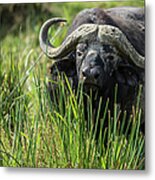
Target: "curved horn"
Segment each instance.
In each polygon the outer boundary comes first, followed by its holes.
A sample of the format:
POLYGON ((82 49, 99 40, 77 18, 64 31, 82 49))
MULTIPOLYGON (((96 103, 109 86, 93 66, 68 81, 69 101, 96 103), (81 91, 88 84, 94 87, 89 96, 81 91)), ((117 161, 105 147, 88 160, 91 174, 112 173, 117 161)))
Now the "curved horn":
POLYGON ((54 48, 50 43, 48 39, 48 30, 53 24, 62 22, 66 22, 66 20, 61 18, 53 18, 46 21, 41 28, 39 37, 40 45, 41 48, 45 54, 49 57, 54 59, 57 58, 61 58, 67 55, 70 51, 74 49, 79 41, 82 40, 93 38, 95 38, 97 37, 91 34, 96 32, 97 34, 98 25, 90 24, 86 24, 82 25, 79 27, 67 37, 59 47, 54 48))
POLYGON ((99 41, 105 44, 110 43, 115 46, 121 51, 128 55, 134 64, 141 68, 144 68, 145 62, 145 58, 139 54, 133 46, 126 37, 123 32, 119 30, 119 28, 113 26, 107 25, 88 24, 84 24, 79 27, 68 36, 67 37, 59 47, 54 48, 50 43, 47 36, 49 27, 56 23, 62 22, 66 22, 66 20, 61 18, 54 18, 45 22, 42 27, 40 31, 40 37, 39 35, 40 44, 41 48, 45 54, 49 57, 54 59, 57 58, 61 58, 66 56, 69 52, 75 48, 79 41, 83 41, 88 40, 92 42, 93 42, 93 40, 97 38, 97 33, 98 31, 98 35, 99 41))
POLYGON ((110 44, 117 46, 119 50, 123 52, 130 57, 130 58, 134 64, 141 68, 144 68, 145 64, 145 58, 139 54, 123 33, 116 27, 108 25, 99 25, 99 29, 98 36, 99 40, 104 43, 112 43, 110 44))
POLYGON ((53 18, 48 20, 42 25, 42 26, 40 30, 39 38, 40 46, 43 52, 49 57, 50 57, 50 52, 49 54, 50 49, 53 49, 54 48, 51 44, 48 38, 48 31, 51 26, 57 23, 66 22, 67 22, 66 19, 58 18, 53 18))

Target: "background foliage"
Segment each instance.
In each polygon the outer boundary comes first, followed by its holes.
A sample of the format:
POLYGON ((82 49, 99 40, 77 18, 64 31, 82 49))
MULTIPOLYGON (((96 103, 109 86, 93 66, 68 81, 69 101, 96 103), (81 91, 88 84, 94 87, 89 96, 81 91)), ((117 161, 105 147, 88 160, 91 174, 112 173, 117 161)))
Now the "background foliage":
MULTIPOLYGON (((96 143, 94 136, 93 131, 87 132, 83 115, 83 111, 78 111, 84 108, 81 100, 79 103, 76 97, 70 89, 70 84, 68 87, 70 96, 66 95, 67 90, 65 90, 62 82, 60 79, 59 88, 61 95, 59 104, 51 104, 46 90, 47 76, 47 68, 51 63, 41 52, 39 47, 38 36, 41 25, 47 19, 53 17, 65 17, 70 25, 72 20, 80 10, 93 7, 107 8, 119 6, 133 6, 144 7, 144 1, 140 0, 136 1, 90 2, 84 3, 79 2, 71 3, 54 3, 32 4, 18 4, 0 5, 0 159, 0 166, 22 167, 20 166, 29 167, 87 168, 118 169, 144 169, 144 137, 139 128, 141 110, 137 106, 135 116, 130 118, 129 125, 132 129, 131 133, 128 137, 128 128, 123 131, 123 126, 118 118, 119 110, 115 101, 115 117, 111 117, 109 113, 108 129, 105 130, 101 139, 96 143), (64 114, 61 102, 66 96, 66 113, 64 114), (105 136, 108 136, 109 141, 105 143, 105 136)), ((62 31, 52 40, 54 44, 60 44, 68 28, 66 27, 60 30, 62 31)), ((89 116, 92 117, 91 108, 91 100, 89 106, 89 116)), ((109 112, 105 107, 105 114, 109 112)))

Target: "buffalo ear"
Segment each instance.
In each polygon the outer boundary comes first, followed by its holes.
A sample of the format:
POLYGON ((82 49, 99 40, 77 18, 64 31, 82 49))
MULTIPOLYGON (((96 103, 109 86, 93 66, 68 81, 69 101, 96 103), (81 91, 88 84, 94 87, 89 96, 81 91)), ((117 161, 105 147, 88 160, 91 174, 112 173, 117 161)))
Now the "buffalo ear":
POLYGON ((115 78, 118 83, 133 87, 135 87, 138 83, 139 79, 138 74, 136 69, 130 65, 122 65, 120 66, 119 66, 117 70, 115 72, 115 78))
POLYGON ((68 76, 66 77, 71 77, 75 75, 76 73, 76 63, 74 59, 72 59, 68 56, 64 57, 66 58, 60 59, 59 59, 53 63, 53 64, 50 68, 50 73, 57 76, 59 73, 64 73, 68 76))

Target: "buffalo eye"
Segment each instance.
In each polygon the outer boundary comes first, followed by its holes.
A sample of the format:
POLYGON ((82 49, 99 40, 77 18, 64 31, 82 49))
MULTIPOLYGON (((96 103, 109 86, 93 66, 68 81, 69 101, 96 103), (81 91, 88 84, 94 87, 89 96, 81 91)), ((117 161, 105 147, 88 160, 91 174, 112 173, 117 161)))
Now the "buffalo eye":
POLYGON ((82 58, 85 53, 87 49, 87 45, 83 43, 81 43, 77 45, 76 52, 76 56, 80 58, 82 58))
POLYGON ((76 54, 78 57, 82 57, 83 53, 82 51, 78 50, 77 50, 76 54))
POLYGON ((110 55, 108 57, 109 60, 113 60, 114 58, 114 56, 110 55))

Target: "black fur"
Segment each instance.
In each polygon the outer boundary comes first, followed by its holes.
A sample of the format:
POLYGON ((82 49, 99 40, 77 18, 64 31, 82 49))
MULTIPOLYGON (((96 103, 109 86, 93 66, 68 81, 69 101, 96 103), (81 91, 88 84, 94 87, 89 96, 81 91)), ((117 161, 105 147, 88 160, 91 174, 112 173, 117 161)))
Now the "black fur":
MULTIPOLYGON (((145 55, 145 41, 144 18, 144 9, 140 8, 130 7, 121 7, 115 8, 105 10, 97 8, 84 10, 77 15, 73 21, 72 25, 69 30, 67 36, 72 32, 78 27, 83 24, 87 23, 98 24, 105 24, 115 26, 119 28, 126 36, 131 43, 139 53, 143 56, 145 55)), ((105 103, 107 98, 111 98, 110 99, 111 104, 109 108, 113 111, 114 89, 115 85, 118 84, 118 102, 122 110, 126 110, 131 113, 132 107, 135 103, 137 94, 139 88, 139 84, 144 84, 144 69, 139 68, 135 66, 135 65, 128 61, 128 57, 121 55, 120 57, 123 61, 120 60, 118 67, 112 71, 112 75, 108 75, 110 71, 106 71, 102 78, 105 78, 105 82, 102 86, 98 91, 99 97, 102 96, 105 103)), ((51 76, 53 80, 58 81, 57 73, 57 69, 61 73, 65 73, 69 79, 72 83, 72 88, 76 90, 79 80, 78 81, 79 71, 77 70, 77 66, 81 67, 81 64, 77 64, 80 62, 76 62, 77 58, 76 52, 73 51, 66 57, 68 60, 57 62, 51 67, 51 76)), ((50 90, 51 96, 56 86, 49 83, 50 90)), ((94 108, 97 108, 98 104, 94 102, 94 108)), ((113 68, 112 65, 108 65, 108 69, 113 68)), ((142 104, 142 108, 144 112, 144 102, 142 104)), ((142 100, 144 101, 144 93, 142 95, 142 100)))

